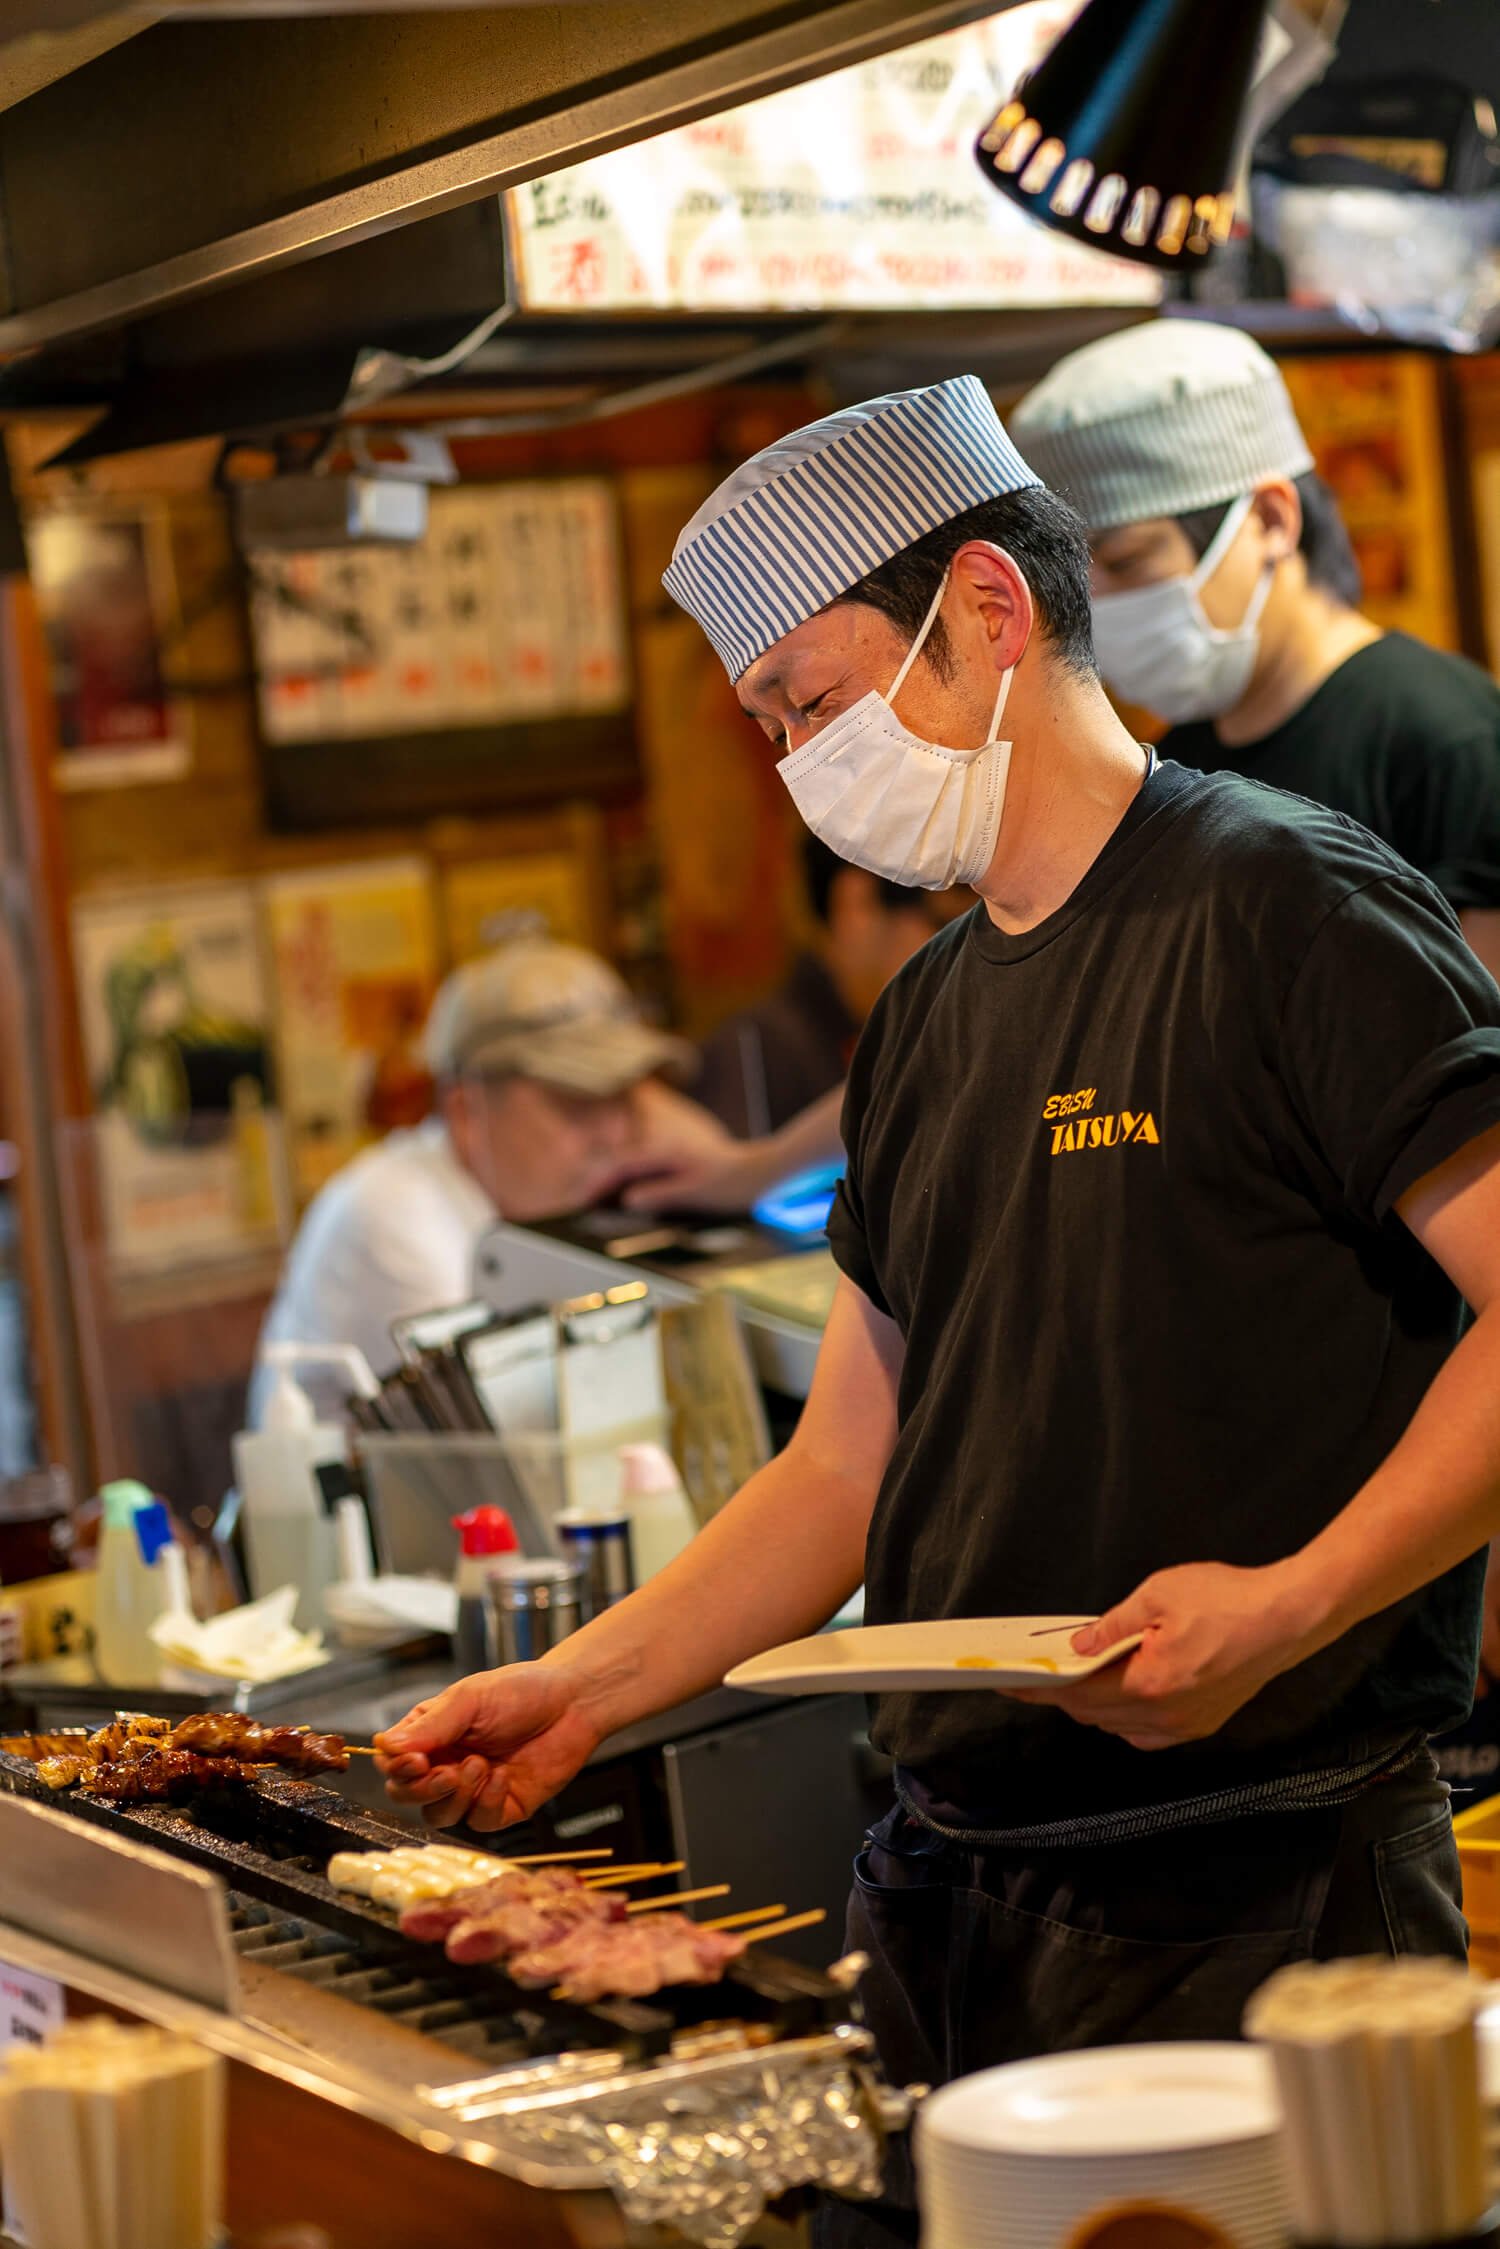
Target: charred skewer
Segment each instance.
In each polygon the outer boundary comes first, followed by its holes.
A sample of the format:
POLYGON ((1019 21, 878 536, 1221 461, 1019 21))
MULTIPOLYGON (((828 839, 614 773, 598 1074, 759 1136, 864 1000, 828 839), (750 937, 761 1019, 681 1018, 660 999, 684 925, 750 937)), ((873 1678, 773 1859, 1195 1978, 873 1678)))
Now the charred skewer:
POLYGON ((245 1760, 268 1761, 304 1772, 344 1770, 350 1754, 342 1737, 288 1726, 267 1726, 254 1719, 234 1713, 209 1712, 191 1715, 172 1729, 168 1738, 170 1747, 210 1757, 226 1756, 245 1760))
MULTIPOLYGON (((141 1713, 123 1713, 90 1735, 40 1735, 11 1737, 12 1753, 29 1756, 46 1786, 56 1789, 85 1783, 87 1776, 109 1769, 128 1768, 155 1753, 191 1756, 199 1767, 210 1764, 243 1768, 271 1764, 306 1773, 343 1770, 350 1754, 341 1737, 289 1726, 269 1726, 238 1713, 207 1712, 190 1715, 174 1727, 170 1720, 141 1713)), ((142 1799, 141 1786, 121 1783, 106 1789, 89 1783, 89 1792, 125 1801, 142 1799)), ((155 1768, 158 1782, 169 1769, 179 1776, 174 1785, 180 1790, 196 1767, 155 1768)))
POLYGON ((211 1758, 163 1746, 147 1745, 138 1757, 93 1765, 82 1773, 80 1784, 85 1793, 118 1803, 167 1802, 206 1788, 245 1785, 254 1769, 241 1761, 224 1757, 211 1758))

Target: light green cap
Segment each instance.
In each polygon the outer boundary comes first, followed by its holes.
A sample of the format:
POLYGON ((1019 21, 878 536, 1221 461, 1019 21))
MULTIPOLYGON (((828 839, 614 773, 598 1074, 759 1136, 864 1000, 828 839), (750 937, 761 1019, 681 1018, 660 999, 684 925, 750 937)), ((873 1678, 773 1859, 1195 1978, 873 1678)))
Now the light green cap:
POLYGON ((140 1482, 132 1479, 121 1479, 104 1485, 100 1491, 105 1527, 119 1528, 132 1526, 137 1510, 153 1503, 154 1494, 140 1482))

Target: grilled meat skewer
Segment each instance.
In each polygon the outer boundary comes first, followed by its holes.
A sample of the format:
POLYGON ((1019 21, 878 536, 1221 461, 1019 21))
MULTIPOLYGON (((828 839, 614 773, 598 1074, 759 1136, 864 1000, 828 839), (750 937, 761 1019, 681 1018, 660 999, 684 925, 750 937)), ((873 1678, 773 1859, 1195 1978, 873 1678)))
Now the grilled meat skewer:
POLYGON ((186 1751, 144 1744, 140 1755, 113 1763, 99 1763, 85 1770, 80 1783, 83 1792, 115 1802, 132 1803, 172 1800, 204 1788, 245 1785, 256 1768, 229 1758, 208 1758, 186 1751))
POLYGON ((459 1964, 509 1959, 526 1950, 559 1942, 579 1927, 601 1928, 624 1920, 625 1899, 617 1893, 595 1892, 559 1893, 523 1901, 508 1895, 509 1885, 501 1885, 501 1895, 495 1900, 479 1904, 449 1929, 444 1943, 448 1958, 459 1964))
POLYGON ((257 1762, 271 1762, 306 1772, 346 1770, 350 1756, 341 1735, 318 1734, 289 1726, 268 1726, 241 1714, 209 1712, 191 1715, 180 1722, 170 1733, 170 1747, 209 1757, 227 1756, 257 1762))
POLYGON ((425 1942, 443 1942, 460 1923, 479 1918, 504 1906, 544 1907, 563 1899, 572 1901, 597 1895, 567 1876, 567 1869, 541 1869, 510 1873, 449 1889, 446 1893, 411 1898, 401 1916, 402 1933, 425 1942))
MULTIPOLYGON (((190 1715, 174 1727, 168 1719, 137 1713, 123 1713, 90 1735, 46 1734, 10 1737, 6 1746, 33 1761, 44 1784, 56 1790, 72 1786, 96 1769, 126 1767, 156 1751, 191 1755, 201 1763, 272 1763, 304 1773, 345 1770, 349 1761, 347 1746, 338 1734, 319 1734, 288 1726, 269 1726, 239 1713, 209 1712, 190 1715)), ((92 1792, 124 1798, 121 1791, 96 1789, 92 1792)))
POLYGON ((585 2002, 610 1997, 646 1997, 671 1984, 714 1984, 745 1949, 745 1939, 726 1932, 706 1930, 683 1914, 667 1912, 644 1922, 604 1925, 576 1924, 559 1939, 522 1950, 508 1960, 508 1974, 525 1988, 541 1988, 561 1983, 568 1997, 585 2002))

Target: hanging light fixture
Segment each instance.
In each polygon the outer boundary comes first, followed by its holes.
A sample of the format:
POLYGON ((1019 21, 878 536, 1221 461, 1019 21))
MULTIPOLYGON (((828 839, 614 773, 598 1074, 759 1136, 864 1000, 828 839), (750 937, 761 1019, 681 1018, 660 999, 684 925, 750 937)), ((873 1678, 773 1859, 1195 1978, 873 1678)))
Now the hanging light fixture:
POLYGON ((1257 58, 1265 0, 1093 0, 994 118, 976 145, 977 160, 993 185, 1044 223, 1081 241, 1159 268, 1178 271, 1227 239, 1234 213, 1234 172, 1241 115, 1257 58))

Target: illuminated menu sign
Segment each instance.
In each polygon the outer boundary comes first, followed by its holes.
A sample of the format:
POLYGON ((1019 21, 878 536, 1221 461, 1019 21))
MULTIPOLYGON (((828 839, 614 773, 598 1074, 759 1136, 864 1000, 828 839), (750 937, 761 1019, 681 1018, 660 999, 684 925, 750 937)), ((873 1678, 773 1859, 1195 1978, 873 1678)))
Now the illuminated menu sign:
POLYGON ((1076 12, 1076 0, 1028 0, 1002 14, 531 182, 506 198, 521 302, 537 311, 763 310, 901 310, 1156 303, 1161 283, 1151 271, 1078 244, 1038 223, 987 186, 972 156, 975 137, 1076 12))

